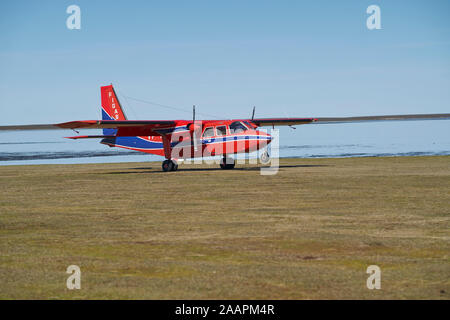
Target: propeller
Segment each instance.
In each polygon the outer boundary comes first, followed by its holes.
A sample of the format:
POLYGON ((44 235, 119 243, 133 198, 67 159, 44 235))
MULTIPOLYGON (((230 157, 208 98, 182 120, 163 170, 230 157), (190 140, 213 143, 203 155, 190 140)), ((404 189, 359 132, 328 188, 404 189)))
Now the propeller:
POLYGON ((252 116, 251 120, 253 121, 255 114, 255 108, 256 108, 254 105, 253 109, 252 116))

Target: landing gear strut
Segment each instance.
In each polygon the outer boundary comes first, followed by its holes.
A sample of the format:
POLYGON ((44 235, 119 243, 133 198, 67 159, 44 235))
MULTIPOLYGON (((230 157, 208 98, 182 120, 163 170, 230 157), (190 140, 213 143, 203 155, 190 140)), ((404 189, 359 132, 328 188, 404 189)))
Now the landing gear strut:
POLYGON ((232 169, 234 169, 235 165, 235 160, 231 158, 224 157, 221 161, 220 164, 221 169, 227 170, 232 169))
POLYGON ((165 172, 173 171, 177 171, 178 167, 178 165, 176 161, 172 160, 164 160, 162 164, 162 170, 165 172))

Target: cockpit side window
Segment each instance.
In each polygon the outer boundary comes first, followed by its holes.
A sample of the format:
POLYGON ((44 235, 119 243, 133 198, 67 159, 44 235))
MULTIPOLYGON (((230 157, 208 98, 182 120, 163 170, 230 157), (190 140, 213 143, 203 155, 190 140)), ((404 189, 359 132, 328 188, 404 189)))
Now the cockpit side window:
POLYGON ((232 123, 231 123, 229 127, 230 129, 230 133, 240 133, 246 131, 248 129, 242 122, 236 121, 232 123))
POLYGON ((203 133, 203 137, 209 137, 214 136, 214 129, 213 127, 209 127, 205 129, 203 133))
POLYGON ((253 126, 247 121, 242 122, 249 128, 253 128, 253 126))
POLYGON ((226 126, 217 126, 216 129, 216 136, 225 136, 226 134, 226 126))

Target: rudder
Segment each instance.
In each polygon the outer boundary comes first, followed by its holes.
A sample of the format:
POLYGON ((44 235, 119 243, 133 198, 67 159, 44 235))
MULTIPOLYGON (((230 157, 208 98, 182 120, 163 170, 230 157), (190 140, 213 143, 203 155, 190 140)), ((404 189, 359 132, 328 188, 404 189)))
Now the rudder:
MULTIPOLYGON (((112 84, 110 85, 101 87, 101 98, 102 116, 102 120, 127 120, 126 116, 122 109, 121 105, 116 95, 112 84)), ((103 129, 103 135, 115 135, 117 131, 116 129, 103 129)))

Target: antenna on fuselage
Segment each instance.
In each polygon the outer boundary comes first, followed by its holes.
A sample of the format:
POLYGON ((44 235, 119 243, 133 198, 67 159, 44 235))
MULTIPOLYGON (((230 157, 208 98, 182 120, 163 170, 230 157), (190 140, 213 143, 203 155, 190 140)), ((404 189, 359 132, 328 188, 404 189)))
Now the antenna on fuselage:
POLYGON ((253 109, 252 116, 251 120, 253 121, 255 114, 255 108, 256 108, 254 105, 253 109))
POLYGON ((197 143, 196 129, 195 124, 195 105, 193 105, 193 122, 192 124, 193 128, 192 137, 194 149, 194 151, 196 151, 198 150, 197 143))

